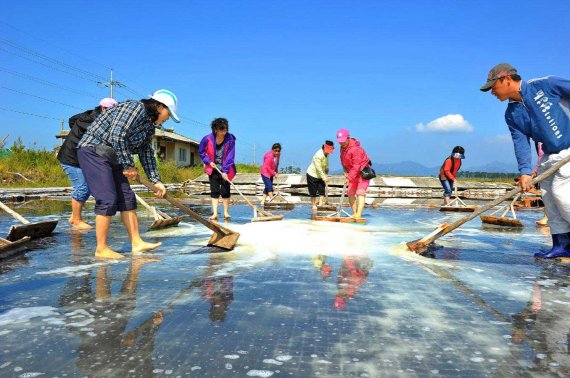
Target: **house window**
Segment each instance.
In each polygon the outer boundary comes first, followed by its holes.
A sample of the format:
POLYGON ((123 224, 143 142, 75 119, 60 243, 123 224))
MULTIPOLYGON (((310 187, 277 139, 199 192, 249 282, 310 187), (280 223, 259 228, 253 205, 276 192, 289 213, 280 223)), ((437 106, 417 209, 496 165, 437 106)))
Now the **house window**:
POLYGON ((186 162, 187 158, 187 150, 182 148, 180 148, 179 151, 179 161, 186 162))

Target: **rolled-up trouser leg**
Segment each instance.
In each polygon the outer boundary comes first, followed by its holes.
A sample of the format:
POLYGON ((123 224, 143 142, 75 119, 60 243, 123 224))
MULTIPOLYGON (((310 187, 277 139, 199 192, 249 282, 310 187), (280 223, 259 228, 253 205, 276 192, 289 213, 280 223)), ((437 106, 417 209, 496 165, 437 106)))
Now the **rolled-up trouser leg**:
MULTIPOLYGON (((552 234, 561 234, 570 232, 570 163, 567 163, 552 175, 546 179, 541 184, 542 198, 545 206, 545 210, 552 234)), ((557 154, 544 154, 543 161, 538 169, 540 174, 562 159, 570 154, 570 149, 566 149, 557 154)))
POLYGON ((95 215, 114 216, 117 210, 117 190, 114 177, 112 164, 105 159, 96 154, 92 146, 84 147, 78 149, 78 159, 85 178, 93 196, 96 200, 95 211, 95 215))

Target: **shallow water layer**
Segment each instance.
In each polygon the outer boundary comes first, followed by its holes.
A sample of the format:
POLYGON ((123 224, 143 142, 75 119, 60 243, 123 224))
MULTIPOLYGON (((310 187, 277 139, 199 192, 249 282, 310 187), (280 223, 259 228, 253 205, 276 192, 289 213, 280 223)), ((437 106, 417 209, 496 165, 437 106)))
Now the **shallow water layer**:
MULTIPOLYGON (((390 208, 366 209, 367 225, 342 224, 310 221, 310 208, 302 205, 286 213, 283 221, 251 223, 252 209, 241 205, 231 206, 232 220, 224 225, 242 234, 234 251, 222 252, 204 247, 212 232, 189 218, 177 228, 143 233, 144 239, 164 243, 156 252, 138 256, 130 255, 128 239, 117 217, 113 222, 109 244, 127 257, 122 261, 94 260, 95 232, 72 232, 66 223, 70 208, 58 201, 26 203, 16 209, 33 222, 62 213, 55 235, 29 243, 29 252, 23 257, 0 263, 0 377, 66 376, 135 377, 157 376, 264 377, 276 376, 310 377, 453 376, 570 375, 568 343, 570 336, 570 267, 558 263, 534 261, 532 253, 548 248, 550 236, 535 228, 534 221, 542 216, 540 212, 522 211, 518 214, 525 227, 517 231, 485 227, 477 218, 439 240, 434 260, 408 253, 402 243, 423 237, 440 224, 466 215, 459 213, 444 214, 435 210, 390 208)), ((0 213, 0 233, 3 237, 14 220, 0 213)), ((141 217, 141 230, 149 226, 152 219, 141 217)), ((197 209, 208 216, 208 207, 197 209)), ((171 208, 164 208, 170 215, 177 212, 171 208)))

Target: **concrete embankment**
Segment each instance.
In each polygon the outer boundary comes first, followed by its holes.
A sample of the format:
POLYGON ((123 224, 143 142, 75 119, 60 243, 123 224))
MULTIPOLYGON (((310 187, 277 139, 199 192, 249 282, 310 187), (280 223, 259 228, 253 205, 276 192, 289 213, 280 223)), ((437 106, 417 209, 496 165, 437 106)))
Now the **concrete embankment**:
MULTIPOLYGON (((382 176, 371 180, 367 195, 367 203, 375 205, 441 205, 443 192, 439 179, 432 177, 386 177, 382 176)), ((457 194, 467 203, 474 203, 491 200, 514 188, 515 186, 503 183, 483 182, 459 182, 457 194)), ((306 176, 298 174, 281 174, 274 182, 276 190, 284 195, 288 201, 298 203, 306 203, 311 201, 308 195, 306 176)), ((257 197, 261 196, 264 186, 259 174, 238 174, 233 182, 243 194, 249 197, 257 197)), ((208 178, 205 174, 193 180, 188 180, 182 184, 182 190, 191 196, 206 196, 210 193, 208 178)), ((342 175, 333 175, 328 183, 329 191, 329 197, 340 197, 344 180, 342 175)))
MULTIPOLYGON (((366 201, 368 205, 377 206, 441 206, 443 191, 439 180, 434 177, 388 177, 382 176, 371 180, 366 201)), ((468 204, 475 204, 492 200, 515 187, 511 184, 488 182, 459 181, 457 193, 460 198, 468 204)), ((69 199, 71 187, 52 187, 50 188, 0 188, 0 201, 9 202, 17 202, 41 199, 69 199)), ((281 174, 275 181, 275 187, 289 202, 302 204, 310 202, 305 175, 295 174, 281 174)), ((184 202, 210 204, 210 190, 208 176, 204 174, 195 179, 176 184, 167 184, 167 190, 172 191, 182 191, 189 196, 184 202)), ((259 174, 238 174, 233 181, 239 190, 247 197, 252 200, 260 198, 264 187, 259 174)), ((328 194, 332 202, 337 202, 341 194, 344 178, 340 175, 332 175, 328 185, 328 194)), ((232 188, 232 203, 246 203, 232 188)), ((143 185, 131 185, 136 192, 143 192, 148 191, 143 185)), ((148 202, 166 202, 150 196, 148 202)))

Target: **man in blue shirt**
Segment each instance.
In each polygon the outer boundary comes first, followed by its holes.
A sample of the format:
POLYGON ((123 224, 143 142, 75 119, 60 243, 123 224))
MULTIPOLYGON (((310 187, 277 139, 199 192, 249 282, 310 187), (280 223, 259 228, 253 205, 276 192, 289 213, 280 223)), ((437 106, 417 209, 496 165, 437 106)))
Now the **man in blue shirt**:
MULTIPOLYGON (((519 183, 524 192, 532 189, 531 147, 529 139, 543 143, 544 156, 539 167, 539 174, 545 171, 559 161, 570 155, 570 80, 552 76, 522 81, 515 68, 508 64, 502 63, 492 68, 487 78, 487 82, 479 89, 484 92, 489 91, 501 101, 509 99, 509 104, 505 113, 505 119, 511 133, 520 174, 519 183)), ((541 183, 542 196, 552 235, 553 247, 549 252, 534 254, 539 258, 570 258, 570 163, 563 166, 552 175, 541 183)))

